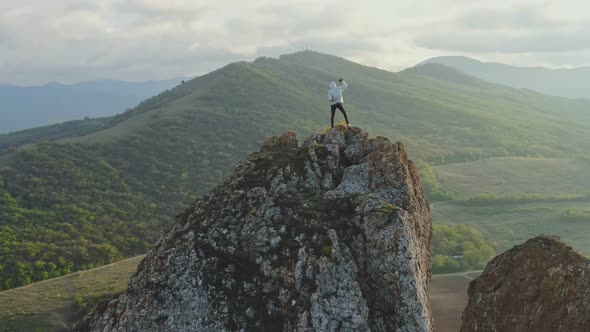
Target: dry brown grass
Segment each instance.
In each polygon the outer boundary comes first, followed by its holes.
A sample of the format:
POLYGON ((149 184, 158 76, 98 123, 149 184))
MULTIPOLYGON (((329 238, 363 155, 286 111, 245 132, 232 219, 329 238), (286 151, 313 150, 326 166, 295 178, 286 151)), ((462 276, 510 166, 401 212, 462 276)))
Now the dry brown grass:
POLYGON ((76 318, 73 312, 75 298, 79 296, 104 296, 119 293, 126 289, 130 275, 134 273, 140 260, 144 256, 138 256, 96 269, 79 272, 58 278, 36 283, 26 286, 0 292, 0 331, 62 331, 68 328, 76 318))

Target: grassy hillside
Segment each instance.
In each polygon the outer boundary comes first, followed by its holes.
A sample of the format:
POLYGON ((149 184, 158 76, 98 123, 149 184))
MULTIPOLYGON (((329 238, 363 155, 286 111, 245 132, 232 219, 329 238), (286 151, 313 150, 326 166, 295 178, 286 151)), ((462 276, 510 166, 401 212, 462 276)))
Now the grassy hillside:
POLYGON ((307 51, 274 59, 262 58, 250 63, 235 63, 190 81, 145 101, 137 107, 102 124, 100 129, 87 134, 13 149, 0 158, 0 290, 103 264, 145 252, 175 215, 230 172, 234 164, 256 149, 265 136, 295 129, 302 136, 326 127, 330 118, 326 100, 327 83, 341 76, 348 80, 349 88, 345 93, 346 106, 352 123, 371 132, 404 142, 412 157, 421 160, 422 165, 439 165, 492 157, 529 156, 564 158, 583 155, 590 150, 589 103, 550 97, 482 82, 479 86, 447 81, 419 73, 397 74, 356 64, 336 57, 307 51))
MULTIPOLYGON (((533 92, 508 88, 493 84, 474 85, 470 84, 459 84, 427 75, 406 72, 397 74, 357 65, 342 59, 311 52, 282 56, 282 60, 304 64, 326 74, 327 79, 337 75, 350 78, 351 88, 345 94, 345 100, 358 116, 352 121, 369 128, 374 132, 405 141, 414 157, 438 163, 445 163, 492 156, 529 155, 558 156, 575 153, 586 154, 590 143, 582 137, 588 130, 590 114, 587 110, 588 102, 568 100, 544 96, 533 92)), ((320 84, 319 91, 323 91, 320 84)))
POLYGON ((436 166, 434 170, 435 176, 442 189, 453 194, 454 199, 443 202, 435 202, 432 207, 433 219, 439 223, 455 225, 463 224, 473 226, 482 231, 485 236, 498 244, 498 252, 504 251, 515 244, 541 234, 549 234, 561 236, 565 241, 580 251, 590 254, 590 242, 585 234, 590 233, 590 173, 587 159, 551 158, 531 158, 515 157, 513 158, 495 158, 436 166))
POLYGON ((562 200, 517 202, 503 201, 496 203, 488 201, 484 204, 466 205, 453 202, 436 202, 432 210, 433 219, 440 223, 453 225, 462 224, 473 226, 482 231, 486 238, 493 239, 497 244, 497 251, 502 252, 514 245, 541 234, 558 235, 566 242, 587 255, 590 254, 590 242, 587 235, 590 231, 590 200, 562 200))
POLYGON ((83 272, 79 272, 62 277, 6 291, 0 293, 0 331, 34 331, 45 332, 66 330, 96 303, 99 299, 106 299, 125 290, 130 276, 136 271, 138 264, 143 256, 140 256, 121 261, 111 265, 83 272))
POLYGON ((498 197, 514 195, 538 195, 542 197, 578 196, 590 194, 590 162, 586 160, 563 158, 536 158, 512 157, 510 158, 494 158, 442 165, 435 167, 436 176, 448 190, 455 192, 459 196, 467 198, 487 194, 492 194, 498 197))
MULTIPOLYGON (((590 120, 589 102, 572 101, 504 87, 483 82, 478 86, 438 80, 421 74, 407 73, 397 74, 359 65, 336 57, 313 52, 303 52, 283 57, 279 60, 262 58, 252 63, 234 63, 149 100, 139 107, 114 119, 111 128, 90 136, 84 141, 99 142, 121 136, 125 137, 146 129, 151 123, 160 122, 160 112, 163 119, 176 120, 184 113, 200 113, 195 130, 211 130, 202 123, 231 129, 251 123, 265 135, 293 127, 306 133, 326 125, 327 112, 325 100, 326 82, 341 76, 348 78, 351 87, 345 93, 346 103, 355 124, 379 134, 406 140, 417 157, 438 163, 453 160, 465 160, 474 156, 544 155, 557 156, 587 152, 590 145, 582 136, 588 132, 590 126, 580 120, 590 120)), ((235 134, 249 134, 238 127, 235 134)))

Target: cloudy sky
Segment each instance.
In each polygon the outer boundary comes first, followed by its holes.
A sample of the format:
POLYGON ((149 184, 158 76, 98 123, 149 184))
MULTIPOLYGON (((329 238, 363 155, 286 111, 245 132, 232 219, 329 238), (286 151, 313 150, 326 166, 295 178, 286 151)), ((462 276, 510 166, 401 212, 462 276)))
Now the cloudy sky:
POLYGON ((68 83, 96 79, 148 80, 197 75, 205 73, 232 61, 253 59, 259 56, 273 56, 308 49, 334 54, 365 64, 396 71, 437 55, 467 55, 481 60, 531 66, 567 67, 590 65, 590 3, 586 0, 408 0, 404 1, 314 0, 282 1, 266 0, 0 0, 0 82, 24 85, 45 83, 51 81, 68 83))

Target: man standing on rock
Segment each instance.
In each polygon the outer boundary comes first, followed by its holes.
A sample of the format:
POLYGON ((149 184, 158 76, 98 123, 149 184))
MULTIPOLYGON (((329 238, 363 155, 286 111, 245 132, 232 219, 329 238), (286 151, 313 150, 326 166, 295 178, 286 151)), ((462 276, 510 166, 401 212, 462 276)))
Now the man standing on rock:
POLYGON ((329 84, 330 88, 328 94, 328 99, 331 105, 331 128, 334 128, 334 118, 336 109, 339 109, 344 116, 348 127, 351 126, 349 121, 345 110, 343 106, 343 95, 342 90, 347 87, 347 84, 342 78, 338 81, 342 84, 338 86, 334 81, 329 84))

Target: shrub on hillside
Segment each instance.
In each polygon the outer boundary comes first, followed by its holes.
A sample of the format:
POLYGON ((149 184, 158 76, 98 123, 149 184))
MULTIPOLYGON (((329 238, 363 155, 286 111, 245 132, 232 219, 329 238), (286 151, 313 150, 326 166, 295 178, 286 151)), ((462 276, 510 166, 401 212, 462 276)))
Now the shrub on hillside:
POLYGON ((432 271, 436 274, 475 270, 482 269, 496 254, 493 243, 485 239, 482 233, 475 228, 464 225, 459 225, 455 226, 435 224, 433 228, 432 257, 432 271))

